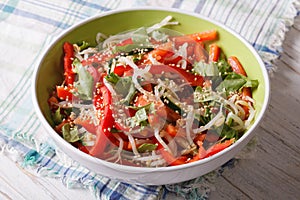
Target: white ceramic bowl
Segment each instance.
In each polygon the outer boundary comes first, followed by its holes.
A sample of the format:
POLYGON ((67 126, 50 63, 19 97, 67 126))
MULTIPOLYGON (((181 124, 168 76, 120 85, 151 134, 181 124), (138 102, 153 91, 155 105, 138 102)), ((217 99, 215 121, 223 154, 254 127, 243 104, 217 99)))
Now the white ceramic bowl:
POLYGON ((225 163, 236 155, 249 141, 255 133, 255 129, 261 121, 267 107, 269 98, 269 82, 268 75, 263 62, 253 47, 246 42, 243 38, 223 25, 205 17, 198 15, 174 9, 142 8, 121 10, 107 12, 90 18, 79 23, 66 30, 58 37, 52 43, 42 55, 33 76, 33 100, 35 109, 38 116, 50 137, 62 151, 81 164, 91 170, 101 175, 126 182, 138 184, 155 185, 170 184, 185 181, 205 174, 215 169, 225 163), (49 95, 49 89, 53 88, 56 84, 61 83, 62 65, 62 45, 64 41, 75 42, 86 40, 94 40, 95 36, 97 32, 102 32, 108 35, 117 33, 147 25, 155 24, 168 15, 174 16, 175 20, 179 21, 181 25, 172 27, 177 31, 184 33, 188 33, 199 32, 204 30, 215 29, 219 32, 220 37, 217 42, 222 48, 226 55, 235 55, 245 64, 244 66, 250 78, 259 80, 259 86, 253 94, 256 104, 257 113, 253 124, 239 140, 229 147, 222 151, 212 156, 199 161, 182 165, 176 166, 154 168, 136 167, 120 165, 98 159, 82 152, 71 145, 58 135, 50 125, 50 113, 47 102, 49 95))

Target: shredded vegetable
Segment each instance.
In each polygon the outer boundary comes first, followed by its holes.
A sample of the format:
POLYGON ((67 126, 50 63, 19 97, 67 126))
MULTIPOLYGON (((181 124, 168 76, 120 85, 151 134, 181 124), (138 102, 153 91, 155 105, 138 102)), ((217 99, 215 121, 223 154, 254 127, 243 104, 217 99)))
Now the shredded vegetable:
POLYGON ((184 164, 197 161, 213 155, 228 147, 240 138, 251 125, 255 117, 255 101, 252 97, 252 92, 259 85, 258 80, 250 80, 237 57, 225 55, 217 44, 219 35, 216 30, 193 33, 185 35, 163 27, 168 26, 175 26, 180 23, 173 20, 172 16, 168 16, 160 22, 149 27, 144 27, 110 36, 99 33, 96 37, 96 45, 91 46, 92 42, 86 41, 79 41, 73 44, 66 41, 64 45, 64 81, 55 87, 48 100, 55 129, 60 136, 77 148, 91 155, 104 160, 125 165, 148 167, 163 167, 184 164))

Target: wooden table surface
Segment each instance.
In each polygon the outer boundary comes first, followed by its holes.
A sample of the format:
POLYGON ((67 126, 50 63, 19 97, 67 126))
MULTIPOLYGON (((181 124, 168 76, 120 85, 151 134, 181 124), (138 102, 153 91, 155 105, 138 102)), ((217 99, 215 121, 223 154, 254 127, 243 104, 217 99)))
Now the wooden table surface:
MULTIPOLYGON (((237 164, 233 169, 225 171, 222 176, 218 178, 210 195, 210 199, 223 199, 227 200, 240 199, 259 199, 283 200, 300 199, 300 88, 300 16, 298 16, 293 27, 288 32, 285 39, 281 56, 274 64, 277 68, 276 73, 270 78, 271 82, 271 95, 270 104, 262 123, 256 130, 257 134, 256 138, 257 146, 246 159, 240 159, 237 164)), ((87 190, 77 189, 68 189, 62 184, 60 180, 42 177, 17 165, 13 157, 0 156, 0 199, 27 200, 41 199, 43 200, 54 199, 63 200, 94 199, 93 195, 87 190)))

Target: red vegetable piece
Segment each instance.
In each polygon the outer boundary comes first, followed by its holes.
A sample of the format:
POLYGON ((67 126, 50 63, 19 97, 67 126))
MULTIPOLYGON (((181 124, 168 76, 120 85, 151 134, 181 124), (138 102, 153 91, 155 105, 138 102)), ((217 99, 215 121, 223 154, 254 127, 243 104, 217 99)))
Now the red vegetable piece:
POLYGON ((160 153, 165 160, 169 166, 173 166, 185 164, 187 160, 187 157, 185 156, 181 156, 176 158, 169 152, 163 148, 159 145, 160 147, 158 148, 160 153))
POLYGON ((202 47, 200 43, 196 43, 195 46, 194 51, 195 59, 198 63, 200 61, 207 62, 208 58, 208 56, 206 50, 202 47))
POLYGON ((192 42, 190 41, 202 42, 216 40, 218 38, 218 34, 216 30, 209 30, 207 31, 199 32, 185 35, 181 36, 177 36, 173 37, 173 39, 177 45, 178 43, 179 45, 187 42, 188 43, 192 42))
POLYGON ((122 66, 116 66, 114 69, 114 73, 121 77, 125 74, 124 73, 132 69, 131 67, 126 65, 127 66, 120 65, 122 66))
POLYGON ((193 158, 188 161, 189 162, 194 162, 202 159, 206 157, 207 153, 203 146, 203 142, 199 140, 197 142, 198 148, 198 152, 193 158))
POLYGON ((217 62, 219 60, 220 54, 220 49, 218 45, 214 43, 210 45, 209 46, 209 61, 212 62, 217 62))
POLYGON ((232 69, 232 70, 238 74, 240 74, 244 76, 248 76, 247 75, 242 65, 238 59, 238 58, 234 56, 230 56, 228 59, 228 62, 232 69))
POLYGON ((205 31, 191 34, 187 35, 192 38, 196 41, 202 42, 206 41, 210 41, 215 40, 218 38, 218 34, 216 30, 207 30, 209 31, 205 31))
POLYGON ((64 69, 65 83, 66 85, 73 84, 75 79, 75 73, 73 72, 72 65, 74 57, 74 49, 72 44, 68 42, 65 42, 63 46, 64 56, 64 69))
POLYGON ((178 127, 177 129, 174 125, 170 124, 167 124, 166 127, 166 131, 170 136, 175 137, 176 136, 178 132, 178 127))
POLYGON ((98 84, 96 89, 96 93, 94 97, 94 105, 98 113, 97 117, 99 118, 100 122, 99 126, 97 127, 96 134, 97 137, 94 146, 90 149, 89 154, 93 156, 100 157, 102 157, 106 147, 111 142, 116 145, 118 145, 118 142, 116 138, 112 135, 111 130, 114 124, 114 119, 112 116, 112 111, 110 107, 112 102, 111 94, 105 85, 98 84))
POLYGON ((66 86, 56 86, 56 90, 58 98, 60 98, 62 100, 72 101, 73 97, 73 94, 71 92, 71 88, 66 86))
POLYGON ((123 46, 131 44, 133 44, 133 42, 132 38, 127 38, 129 39, 126 39, 122 41, 118 44, 116 45, 119 46, 123 46))
POLYGON ((97 128, 97 126, 93 123, 91 123, 91 119, 86 119, 84 120, 79 117, 78 117, 72 122, 75 122, 73 123, 81 126, 84 127, 87 131, 91 133, 96 134, 97 128))
POLYGON ((208 149, 207 149, 205 157, 208 157, 213 155, 225 149, 230 146, 230 145, 234 143, 235 139, 233 137, 232 139, 224 141, 225 142, 219 143, 218 143, 212 146, 208 149))
POLYGON ((176 67, 177 66, 161 65, 151 65, 149 72, 153 74, 162 74, 166 72, 168 72, 181 75, 184 80, 189 83, 190 83, 191 86, 203 86, 204 80, 204 78, 200 75, 196 75, 184 69, 176 67))

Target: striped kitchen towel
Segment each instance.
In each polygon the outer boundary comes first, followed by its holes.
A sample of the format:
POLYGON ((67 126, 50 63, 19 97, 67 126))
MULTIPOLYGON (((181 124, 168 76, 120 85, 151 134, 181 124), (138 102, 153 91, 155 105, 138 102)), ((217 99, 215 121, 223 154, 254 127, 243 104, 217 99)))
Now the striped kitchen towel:
POLYGON ((256 0, 252 1, 242 0, 166 0, 162 1, 156 0, 85 0, 54 0, 50 1, 38 0, 1 0, 0 5, 0 47, 1 51, 0 64, 0 79, 1 83, 0 104, 0 153, 13 148, 19 162, 24 166, 34 166, 37 172, 42 175, 59 177, 69 187, 89 188, 95 195, 96 199, 132 199, 133 197, 141 199, 152 199, 165 198, 169 191, 179 193, 187 199, 207 199, 210 187, 216 177, 226 168, 233 166, 233 162, 228 163, 214 172, 190 181, 166 186, 150 186, 132 185, 115 181, 95 174, 69 159, 52 144, 46 140, 47 136, 33 109, 31 98, 30 81, 36 61, 40 54, 55 37, 65 29, 80 21, 96 14, 116 9, 142 6, 171 7, 201 14, 220 22, 231 28, 240 34, 254 46, 266 64, 267 69, 271 72, 276 70, 272 62, 280 55, 282 42, 286 32, 293 23, 294 17, 299 14, 300 0, 268 0, 262 1, 256 0))

